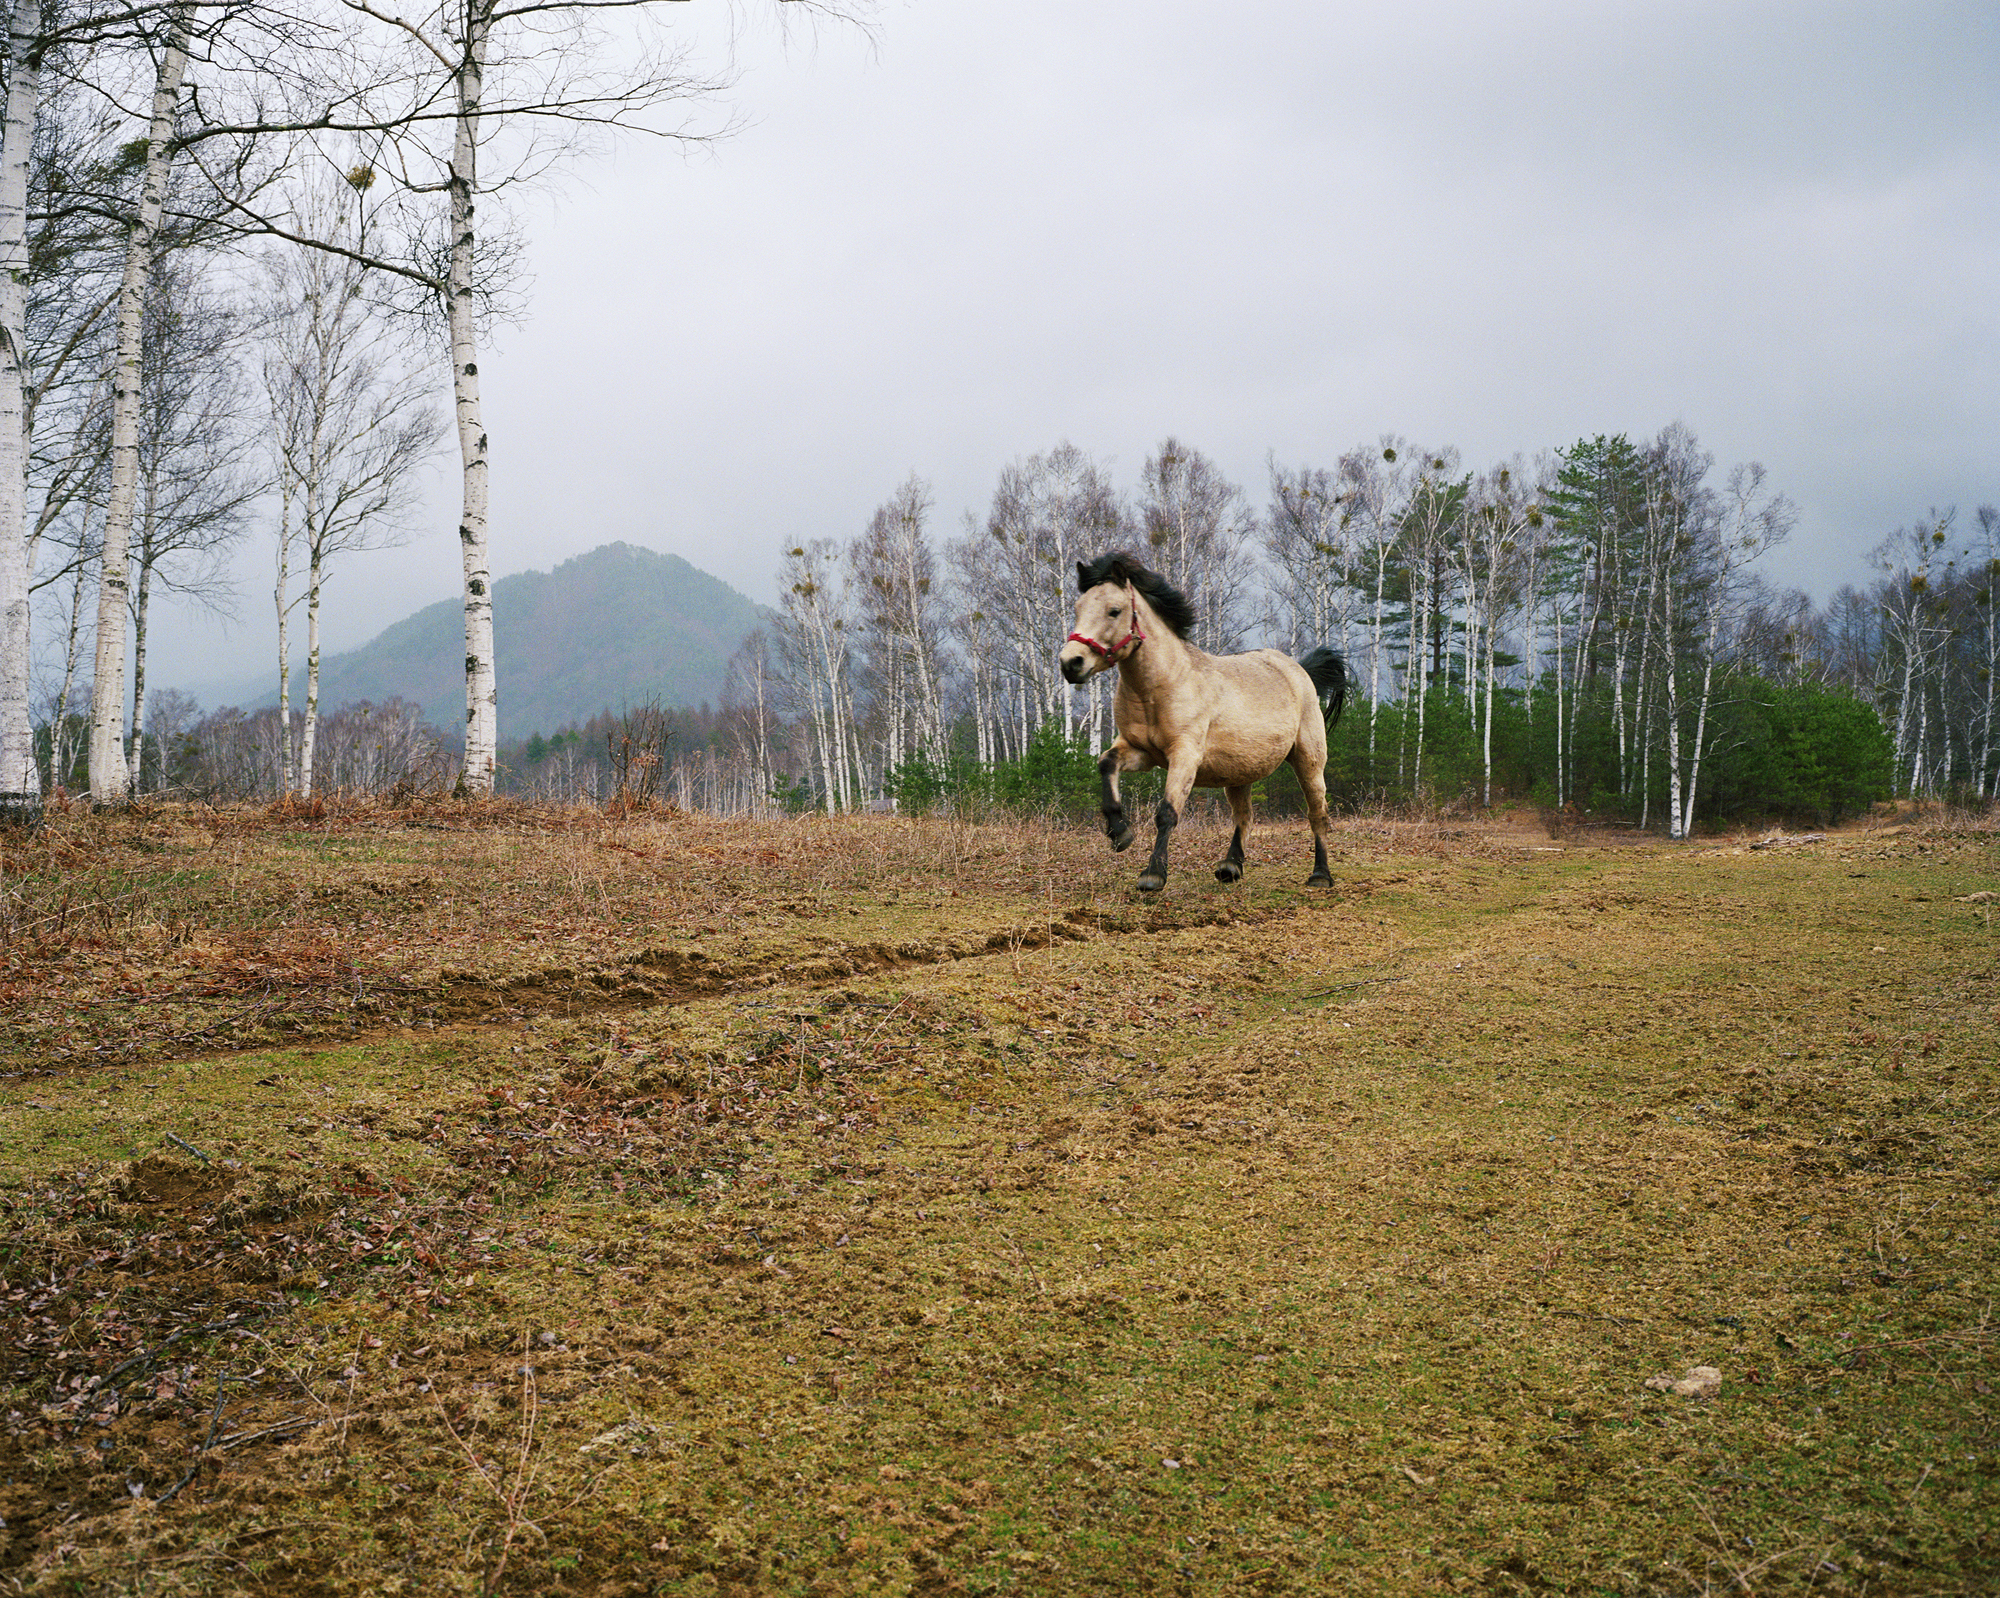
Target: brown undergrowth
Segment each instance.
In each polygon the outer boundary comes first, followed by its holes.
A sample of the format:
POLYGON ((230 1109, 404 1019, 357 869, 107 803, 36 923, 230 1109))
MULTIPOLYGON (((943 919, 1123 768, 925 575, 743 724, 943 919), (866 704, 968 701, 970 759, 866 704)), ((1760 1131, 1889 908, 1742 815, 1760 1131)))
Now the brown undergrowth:
POLYGON ((1159 920, 1106 893, 1079 904, 1070 883, 1101 867, 1102 847, 1074 828, 878 818, 725 824, 666 810, 611 820, 595 812, 436 802, 410 813, 377 805, 327 808, 303 826, 291 807, 226 811, 153 808, 107 816, 63 811, 36 833, 0 832, 0 1068, 163 1057, 291 1039, 343 1040, 377 1029, 629 1008, 795 980, 814 981, 1043 943, 1088 923, 1125 928, 1159 920))
MULTIPOLYGON (((672 817, 604 826, 485 817, 452 830, 252 818, 233 892, 200 816, 95 821, 61 871, 101 874, 108 917, 7 956, 36 1004, 109 962, 148 963, 170 1023, 85 995, 68 1003, 69 1053, 36 1053, 37 1017, 13 1017, 0 1158, 0 1590, 118 1592, 1986 1592, 1996 1582, 1992 1190, 2000 1174, 1991 834, 1919 821, 1759 851, 1746 840, 1554 850, 1540 828, 1345 829, 1332 894, 1305 893, 1298 828, 1259 837, 1247 893, 1192 868, 1222 837, 1191 826, 1165 899, 1141 903, 1100 839, 1054 831, 872 821, 734 829, 672 817), (327 904, 385 941, 373 971, 410 973, 411 1007, 313 1031, 340 988, 311 973, 271 987, 274 1042, 222 1052, 175 1042, 245 995, 180 950, 248 931, 345 945, 327 904), (1713 1399, 1648 1387, 1699 1365, 1722 1373, 1713 1399), (427 881, 401 902, 366 885, 427 881), (493 998, 476 1025, 452 994, 493 998), (148 929, 186 914, 179 944, 148 929)), ((9 915, 48 914, 54 883, 37 883, 9 915)))

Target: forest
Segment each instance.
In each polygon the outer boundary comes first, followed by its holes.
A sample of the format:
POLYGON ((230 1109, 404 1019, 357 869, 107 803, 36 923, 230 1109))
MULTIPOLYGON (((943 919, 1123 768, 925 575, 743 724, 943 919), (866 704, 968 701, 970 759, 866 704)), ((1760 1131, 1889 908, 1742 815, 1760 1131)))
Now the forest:
MULTIPOLYGON (((44 798, 84 793, 99 808, 172 785, 198 707, 148 684, 153 607, 166 594, 229 618, 237 609, 228 575, 236 548, 256 536, 273 554, 278 704, 265 781, 284 794, 372 784, 374 767, 407 765, 393 738, 356 764, 341 764, 339 729, 328 727, 323 771, 319 679, 323 591, 333 569, 408 534, 419 511, 419 474, 456 435, 467 718, 452 781, 473 795, 492 790, 496 729, 489 542, 489 444, 480 389, 481 358, 526 301, 519 216, 506 197, 550 177, 618 132, 698 146, 728 129, 728 115, 703 116, 730 74, 700 69, 681 43, 641 24, 644 7, 576 2, 512 8, 487 0, 392 17, 362 3, 284 8, 164 3, 51 6, 24 0, 10 8, 0 132, 0 813, 37 812, 44 798), (290 703, 292 664, 305 659, 303 705, 290 703)), ((203 720, 198 742, 228 747, 204 765, 199 791, 234 792, 251 747, 230 729, 256 719, 228 709, 203 720)), ((868 0, 777 7, 828 25, 867 27, 868 0)), ((354 712, 372 727, 407 722, 401 706, 354 712)))
MULTIPOLYGON (((1393 435, 1343 453, 1331 468, 1273 466, 1261 509, 1200 452, 1170 438, 1149 458, 1135 499, 1123 498, 1102 466, 1068 443, 1005 468, 988 511, 939 544, 930 489, 913 475, 852 540, 814 539, 782 551, 778 618, 742 645, 721 706, 629 705, 499 746, 499 791, 556 803, 668 803, 719 815, 945 806, 1087 813, 1096 805, 1095 753, 1110 738, 1110 682, 1073 690, 1053 670, 1078 558, 1130 547, 1197 599, 1196 642, 1214 651, 1333 643, 1347 657, 1354 691, 1332 738, 1329 787, 1337 803, 1435 807, 1513 800, 1685 836, 1697 827, 1770 817, 1825 825, 1895 794, 1990 800, 2000 769, 1994 739, 1992 576, 2000 553, 2000 518, 1983 506, 1966 529, 1948 512, 1896 531, 1871 552, 1874 581, 1840 589, 1823 605, 1764 580, 1755 561, 1786 538, 1797 513, 1754 463, 1720 475, 1689 429, 1675 425, 1644 444, 1602 435, 1475 473, 1451 449, 1422 450, 1393 435)), ((286 712, 207 714, 169 690, 150 715, 151 788, 216 797, 273 798, 315 786, 287 778, 286 712)), ((319 792, 376 793, 447 787, 458 767, 443 734, 394 701, 343 707, 318 723, 319 792)), ((1293 779, 1280 771, 1259 796, 1268 810, 1296 807, 1293 779)), ((73 767, 85 727, 73 716, 67 748, 73 767)), ((37 747, 46 767, 56 752, 47 721, 37 747)))
MULTIPOLYGON (((1508 798, 1667 832, 1773 816, 1824 825, 1899 793, 1990 800, 1995 783, 1992 586, 2000 521, 1984 506, 1966 530, 1947 512, 1890 535, 1872 552, 1873 582, 1839 589, 1824 606, 1765 581, 1754 562, 1789 533, 1796 511, 1753 464, 1722 475, 1684 426, 1641 445, 1609 435, 1473 473, 1453 450, 1422 450, 1393 435, 1346 452, 1329 468, 1273 466, 1261 510, 1201 453, 1170 438, 1149 458, 1135 503, 1120 496, 1103 466, 1067 443, 1004 469, 988 512, 939 545, 928 486, 911 477, 851 541, 813 539, 783 552, 779 619, 744 643, 722 707, 626 709, 503 747, 503 789, 552 801, 665 801, 716 814, 952 806, 1089 813, 1096 804, 1095 752, 1110 738, 1110 682, 1072 690, 1053 669, 1079 558, 1130 547, 1197 599, 1196 642, 1218 653, 1270 642, 1295 654, 1327 641, 1346 654, 1354 690, 1332 739, 1329 790, 1342 805, 1485 806, 1508 798)), ((1259 797, 1268 808, 1294 808, 1297 789, 1282 771, 1259 797)))

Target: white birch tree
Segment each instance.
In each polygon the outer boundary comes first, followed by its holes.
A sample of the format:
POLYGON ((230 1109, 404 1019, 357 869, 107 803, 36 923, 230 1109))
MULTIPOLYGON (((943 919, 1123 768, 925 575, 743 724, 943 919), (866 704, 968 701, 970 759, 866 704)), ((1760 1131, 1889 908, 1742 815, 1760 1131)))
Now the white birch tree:
POLYGON ((1533 572, 1535 534, 1542 519, 1535 480, 1518 456, 1512 462, 1493 468, 1473 481, 1469 497, 1462 550, 1466 567, 1468 700, 1476 706, 1474 718, 1482 749, 1482 803, 1490 807, 1493 797, 1493 728, 1500 640, 1508 617, 1524 604, 1533 572))
POLYGON ((296 762, 284 760, 283 780, 311 793, 319 699, 321 606, 331 564, 338 556, 397 543, 410 533, 420 472, 442 443, 445 424, 433 404, 433 378, 412 362, 368 300, 364 206, 372 172, 358 167, 342 179, 322 180, 303 208, 302 225, 317 244, 277 251, 269 258, 262 321, 265 343, 264 380, 270 409, 272 464, 280 504, 277 603, 280 629, 281 720, 290 736, 287 614, 296 601, 287 594, 293 540, 305 559, 307 660, 305 709, 296 762), (352 241, 348 254, 324 247, 352 241))
POLYGON ((1005 643, 996 619, 987 533, 977 517, 968 512, 962 536, 946 543, 950 624, 965 671, 965 686, 974 733, 974 758, 983 766, 1000 760, 1003 742, 1001 657, 1005 643))
POLYGON ((143 342, 138 491, 132 533, 132 773, 135 790, 140 787, 147 713, 147 662, 152 600, 156 587, 227 615, 232 606, 221 565, 224 554, 242 535, 250 505, 263 483, 247 466, 251 448, 247 395, 235 357, 241 336, 235 316, 184 261, 162 263, 149 288, 143 342))
POLYGON ((1138 520, 1145 537, 1147 561, 1191 599, 1197 617, 1191 641, 1212 654, 1238 653, 1254 620, 1253 607, 1261 576, 1254 558, 1255 517, 1242 491, 1206 456, 1171 436, 1145 461, 1139 493, 1138 520))
POLYGON ((946 753, 945 690, 946 664, 943 595, 927 530, 934 500, 930 486, 913 473, 872 517, 867 530, 849 549, 864 628, 870 644, 874 709, 882 731, 884 774, 895 770, 911 754, 920 754, 935 766, 942 766, 946 753))
POLYGON ((32 447, 36 407, 51 382, 80 356, 102 310, 95 286, 85 281, 74 242, 49 237, 66 232, 62 223, 42 220, 43 258, 60 262, 65 279, 55 295, 37 283, 31 266, 29 214, 37 160, 44 165, 43 208, 53 214, 46 168, 62 169, 71 153, 56 136, 72 132, 67 115, 50 115, 49 71, 50 55, 92 54, 104 29, 129 25, 140 13, 118 5, 102 17, 86 4, 57 8, 41 0, 16 0, 9 6, 4 113, 0 113, 0 818, 15 809, 33 811, 39 804, 39 778, 34 759, 31 711, 32 615, 36 537, 67 503, 66 493, 45 496, 40 525, 34 508, 32 447), (38 348, 33 326, 38 285, 43 309, 57 302, 68 334, 38 348))
MULTIPOLYGON (((466 717, 462 787, 475 795, 492 791, 498 736, 496 680, 493 656, 489 530, 489 441, 480 391, 483 281, 495 236, 482 209, 503 188, 544 175, 592 132, 635 131, 682 140, 714 136, 659 119, 662 108, 712 95, 724 79, 692 71, 685 49, 648 49, 623 65, 612 65, 604 23, 657 9, 654 0, 444 0, 407 12, 368 0, 341 0, 354 15, 371 19, 398 53, 398 96, 376 95, 369 123, 388 129, 382 149, 406 195, 444 195, 443 268, 432 277, 447 323, 461 477, 460 541, 465 623, 466 717), (498 168, 481 165, 499 133, 512 136, 511 158, 498 168)), ((843 6, 811 0, 796 9, 815 16, 853 18, 870 0, 843 6)), ((420 225, 415 237, 435 241, 420 225)))
POLYGON ((752 794, 743 808, 758 815, 768 813, 775 793, 776 773, 773 756, 772 720, 775 676, 769 631, 760 626, 751 633, 731 659, 724 697, 724 717, 736 740, 739 761, 750 770, 752 794))
POLYGON ((1687 764, 1683 743, 1682 674, 1684 663, 1682 604, 1715 603, 1714 575, 1701 560, 1711 539, 1704 537, 1716 518, 1713 497, 1703 485, 1713 461, 1684 426, 1676 424, 1663 431, 1646 458, 1644 481, 1644 538, 1640 589, 1642 610, 1633 715, 1635 741, 1641 745, 1635 763, 1642 829, 1648 822, 1651 793, 1648 702, 1649 670, 1656 671, 1667 776, 1669 837, 1681 838, 1684 817, 1691 815, 1692 793, 1684 793, 1687 764))
POLYGON ((1390 572, 1407 504, 1410 448, 1401 436, 1385 434, 1374 446, 1359 446, 1342 456, 1338 469, 1344 508, 1363 545, 1369 584, 1369 725, 1368 752, 1372 774, 1377 751, 1379 709, 1384 695, 1383 673, 1388 633, 1392 620, 1389 595, 1390 572))
POLYGON ((1321 644, 1331 646, 1345 654, 1351 650, 1350 632, 1364 591, 1355 521, 1336 473, 1323 468, 1286 469, 1270 462, 1270 496, 1262 532, 1264 548, 1275 574, 1272 631, 1295 656, 1321 644))
POLYGON ((1877 654, 1878 704, 1888 707, 1896 760, 1907 794, 1930 792, 1937 784, 1937 765, 1931 750, 1932 706, 1942 707, 1941 680, 1952 629, 1947 595, 1954 562, 1948 549, 1956 508, 1932 509, 1926 519, 1897 530, 1870 552, 1870 560, 1882 574, 1878 587, 1881 640, 1877 654))
POLYGON ((1995 727, 1996 695, 2000 695, 2000 601, 2000 544, 2000 508, 1982 504, 1975 513, 1981 539, 1973 555, 1974 588, 1973 601, 1978 617, 1978 629, 1982 642, 1980 728, 1975 774, 1975 790, 1990 801, 2000 789, 2000 761, 1996 761, 1995 727))
POLYGON ((10 8, 4 121, 0 121, 0 822, 13 812, 31 812, 40 805, 40 781, 35 759, 29 694, 31 653, 27 483, 28 459, 26 328, 29 270, 27 214, 32 137, 39 100, 43 50, 42 0, 16 0, 10 8))
POLYGON ((854 809, 857 796, 856 739, 852 713, 851 647, 855 632, 850 608, 851 596, 841 547, 832 539, 813 539, 787 549, 780 572, 780 612, 775 635, 794 714, 801 716, 811 725, 823 809, 829 814, 854 809))
MULTIPOLYGON (((1456 583, 1455 547, 1462 534, 1468 479, 1461 475, 1457 449, 1449 448, 1419 453, 1401 530, 1399 553, 1409 580, 1411 622, 1405 679, 1405 699, 1415 707, 1413 792, 1423 792, 1423 758, 1430 684, 1443 668, 1448 642, 1447 629, 1456 583)), ((1405 715, 1405 738, 1411 732, 1405 715)))
POLYGON ((1701 680, 1695 703, 1695 721, 1690 740, 1688 772, 1677 815, 1670 817, 1670 836, 1682 838, 1691 836, 1722 644, 1727 617, 1752 592, 1744 581, 1748 564, 1784 542, 1797 522, 1797 510, 1784 495, 1773 493, 1766 488, 1766 468, 1755 461, 1731 469, 1717 513, 1699 523, 1699 534, 1713 541, 1702 562, 1706 568, 1705 629, 1701 661, 1701 680))
POLYGON ((1056 644, 1069 629, 1077 564, 1116 547, 1128 532, 1125 518, 1107 472, 1086 453, 1065 440, 1047 453, 1010 463, 1000 474, 985 524, 986 537, 971 560, 970 578, 985 597, 981 612, 990 618, 1001 642, 996 663, 1005 707, 1001 720, 1007 755, 1019 758, 1039 724, 1051 715, 1063 715, 1070 730, 1102 727, 1105 676, 1092 678, 1090 693, 1075 693, 1056 669, 1056 644))
POLYGON ((140 412, 143 401, 143 344, 144 318, 175 143, 175 124, 194 24, 195 6, 183 3, 168 12, 156 62, 137 204, 127 232, 125 268, 118 301, 112 385, 111 471, 98 590, 90 750, 91 800, 100 806, 120 803, 131 795, 131 778, 125 750, 125 637, 131 585, 129 563, 140 472, 140 412))

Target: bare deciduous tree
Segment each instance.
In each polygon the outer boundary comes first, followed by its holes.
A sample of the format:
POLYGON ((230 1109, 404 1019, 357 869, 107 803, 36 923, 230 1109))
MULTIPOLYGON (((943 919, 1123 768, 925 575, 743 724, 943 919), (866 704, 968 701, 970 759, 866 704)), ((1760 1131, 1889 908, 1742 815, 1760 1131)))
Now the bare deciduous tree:
POLYGON ((151 601, 155 585, 226 613, 231 602, 220 565, 225 552, 242 536, 246 514, 263 485, 249 466, 253 438, 247 423, 248 396, 235 358, 241 336, 237 318, 200 279, 190 259, 162 261, 149 286, 143 344, 138 493, 132 537, 133 702, 131 771, 135 789, 141 787, 147 710, 147 659, 151 601))
POLYGON ((175 125, 194 24, 195 5, 178 4, 168 16, 155 66, 150 119, 141 156, 142 178, 127 237, 125 269, 117 307, 117 343, 112 370, 112 428, 110 477, 98 595, 90 753, 92 797, 100 805, 124 800, 132 788, 124 746, 125 637, 130 593, 129 560, 140 473, 139 441, 143 387, 144 318, 175 141, 175 125))
POLYGON ((366 240, 361 218, 370 175, 359 168, 344 179, 322 180, 301 210, 306 235, 325 245, 351 239, 357 247, 350 255, 311 245, 279 251, 269 258, 262 322, 265 341, 264 380, 270 408, 273 473, 280 507, 277 591, 281 720, 290 729, 287 614, 300 601, 287 594, 292 547, 302 550, 306 571, 307 680, 305 713, 295 765, 287 754, 283 781, 311 793, 319 695, 321 603, 332 560, 341 555, 394 544, 409 534, 420 469, 436 452, 445 434, 428 373, 405 358, 405 348, 373 312, 366 295, 366 240))
POLYGON ((1261 581, 1254 559, 1255 518, 1243 493, 1203 454, 1170 436, 1146 461, 1141 480, 1138 511, 1152 564, 1193 601, 1197 618, 1191 641, 1212 654, 1240 652, 1254 617, 1251 610, 1261 581))
POLYGON ((1342 456, 1338 469, 1343 506, 1357 537, 1363 541, 1369 576, 1369 757, 1372 766, 1377 750, 1378 714, 1385 690, 1383 677, 1389 621, 1389 572, 1406 510, 1411 449, 1400 436, 1384 434, 1375 446, 1359 446, 1342 456))
MULTIPOLYGON (((1087 454, 1065 440, 1049 452, 1017 461, 1002 469, 981 537, 959 544, 954 551, 963 592, 979 596, 978 613, 997 641, 993 664, 1000 703, 995 707, 1001 747, 1014 758, 1024 752, 1036 728, 1050 715, 1067 715, 1073 694, 1057 670, 1054 623, 1071 611, 1076 562, 1093 558, 1123 541, 1128 526, 1107 472, 1087 454)), ((1106 699, 1101 675, 1070 725, 1087 725, 1093 742, 1102 740, 1106 699)))
MULTIPOLYGON (((412 235, 447 322, 462 483, 459 534, 463 568, 467 702, 465 758, 461 778, 468 792, 491 792, 498 740, 488 536, 488 439, 479 384, 485 252, 493 237, 480 208, 506 187, 544 175, 591 133, 638 131, 687 141, 720 133, 660 119, 662 109, 710 97, 724 80, 694 70, 685 49, 649 48, 624 65, 613 65, 604 25, 652 9, 653 0, 451 0, 406 12, 369 0, 341 0, 350 11, 379 25, 394 64, 372 95, 371 123, 383 129, 382 154, 406 196, 443 195, 447 211, 441 249, 434 228, 418 216, 412 235), (480 163, 494 149, 496 132, 513 137, 513 160, 497 171, 480 163)), ((808 16, 851 19, 867 7, 868 0, 845 6, 811 0, 795 8, 808 16)))
POLYGON ((884 773, 892 772, 912 753, 940 765, 946 753, 943 597, 928 536, 928 524, 934 501, 929 485, 913 474, 873 516, 866 530, 850 549, 862 622, 869 640, 876 715, 881 721, 884 773))
POLYGON ((1952 629, 1947 589, 1954 562, 1948 546, 1957 511, 1932 509, 1925 519, 1900 529, 1878 544, 1869 557, 1883 577, 1878 589, 1881 636, 1877 670, 1884 679, 1879 696, 1892 710, 1891 725, 1898 767, 1909 793, 1925 792, 1936 784, 1932 734, 1933 716, 1944 713, 1943 676, 1952 629))
POLYGON ((781 571, 780 616, 775 635, 791 710, 810 723, 816 752, 822 806, 828 813, 856 807, 859 777, 851 665, 854 634, 851 591, 840 546, 832 539, 814 539, 787 549, 781 571))
MULTIPOLYGON (((1429 686, 1445 676, 1447 620, 1457 580, 1456 546, 1463 533, 1463 519, 1469 479, 1461 473, 1456 448, 1418 452, 1401 527, 1400 551, 1409 580, 1410 615, 1405 696, 1415 705, 1413 789, 1423 793, 1422 770, 1429 686)), ((1405 741, 1412 731, 1405 717, 1405 741)))
POLYGON ((1292 472, 1271 461, 1270 466, 1270 501, 1263 525, 1263 544, 1275 570, 1273 633, 1294 656, 1323 643, 1350 654, 1350 633, 1365 587, 1355 516, 1346 503, 1339 477, 1327 469, 1302 467, 1292 472))

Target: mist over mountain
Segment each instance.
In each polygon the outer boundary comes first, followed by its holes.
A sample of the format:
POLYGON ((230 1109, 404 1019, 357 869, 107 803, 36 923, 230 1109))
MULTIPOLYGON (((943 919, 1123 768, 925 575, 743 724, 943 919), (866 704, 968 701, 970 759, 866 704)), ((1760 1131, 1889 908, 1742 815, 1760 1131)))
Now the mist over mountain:
MULTIPOLYGON (((719 702, 730 657, 767 614, 741 593, 679 557, 616 541, 569 560, 548 572, 528 571, 496 580, 492 594, 502 735, 511 739, 554 730, 608 708, 615 710, 656 699, 669 707, 719 702)), ((324 712, 358 701, 399 696, 422 706, 428 720, 453 733, 464 721, 463 604, 456 598, 437 602, 386 628, 367 645, 323 659, 320 704, 324 712)), ((236 701, 248 708, 276 703, 276 689, 247 684, 236 701)), ((303 665, 294 671, 294 705, 303 703, 303 665)))

